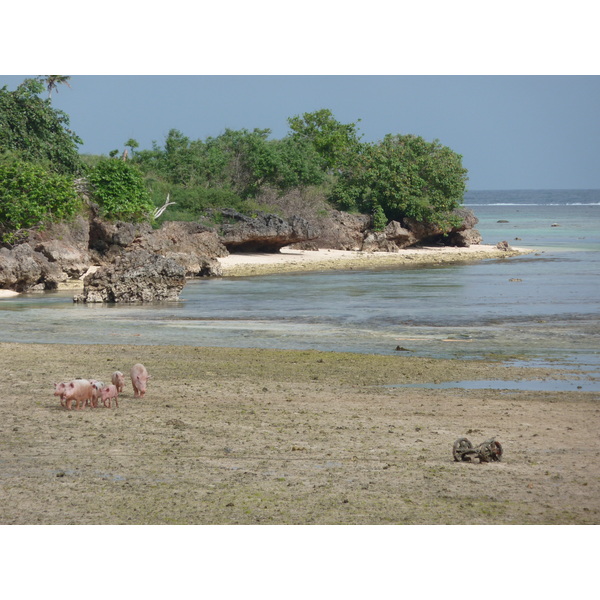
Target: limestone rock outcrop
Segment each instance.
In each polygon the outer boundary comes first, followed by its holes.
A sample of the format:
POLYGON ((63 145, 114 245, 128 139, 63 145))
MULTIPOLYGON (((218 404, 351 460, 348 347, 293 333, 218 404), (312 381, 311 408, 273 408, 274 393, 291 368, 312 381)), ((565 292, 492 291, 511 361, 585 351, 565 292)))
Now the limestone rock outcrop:
POLYGON ((273 214, 259 213, 251 217, 230 209, 224 209, 218 212, 218 218, 221 222, 216 228, 221 241, 228 251, 245 252, 277 252, 283 247, 300 242, 310 241, 318 236, 318 231, 303 218, 295 216, 285 219, 273 214))
POLYGON ((142 250, 135 250, 118 256, 112 264, 99 269, 94 273, 85 278, 83 293, 74 297, 74 302, 95 303, 137 303, 178 300, 186 281, 185 276, 185 269, 174 260, 142 250))
POLYGON ((110 262, 123 253, 133 249, 141 249, 173 259, 185 268, 186 276, 221 276, 221 268, 217 258, 229 253, 214 230, 198 223, 190 222, 165 222, 160 228, 155 230, 148 224, 138 224, 119 222, 106 222, 96 218, 92 221, 90 229, 90 245, 94 252, 96 260, 99 264, 110 262))
POLYGON ((89 220, 81 215, 71 221, 51 224, 47 228, 32 232, 29 237, 28 243, 33 247, 35 251, 41 254, 50 262, 60 269, 66 278, 78 278, 86 272, 91 262, 89 247, 89 220))
POLYGON ((478 219, 470 209, 456 209, 453 214, 461 220, 461 224, 445 234, 439 226, 420 222, 406 217, 400 222, 391 220, 382 231, 373 231, 371 218, 367 215, 353 215, 338 211, 332 211, 318 222, 318 237, 307 243, 296 244, 294 247, 307 250, 321 248, 375 252, 396 252, 404 248, 421 244, 438 244, 465 247, 482 242, 482 235, 473 227, 478 223, 478 219))
POLYGON ((359 214, 352 214, 336 210, 330 210, 324 215, 319 216, 312 224, 317 233, 317 237, 309 241, 299 242, 292 245, 293 248, 305 250, 330 249, 351 250, 361 250, 366 235, 371 225, 371 216, 359 214))
POLYGON ((34 290, 49 290, 58 288, 58 283, 67 279, 67 275, 54 263, 50 262, 44 255, 34 250, 29 243, 23 243, 12 249, 0 248, 0 288, 10 289, 19 292, 34 290))

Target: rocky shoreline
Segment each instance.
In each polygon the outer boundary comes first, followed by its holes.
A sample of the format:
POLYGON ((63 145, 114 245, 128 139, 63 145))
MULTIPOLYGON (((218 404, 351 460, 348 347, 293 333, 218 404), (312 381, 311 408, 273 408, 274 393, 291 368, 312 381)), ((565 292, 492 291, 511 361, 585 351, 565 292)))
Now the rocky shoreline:
MULTIPOLYGON (((299 250, 287 247, 276 253, 247 253, 231 254, 217 259, 221 276, 228 277, 245 277, 272 274, 296 272, 375 269, 406 265, 429 265, 468 262, 489 259, 500 259, 533 253, 534 250, 526 248, 514 248, 503 250, 491 245, 479 245, 467 248, 445 247, 433 247, 411 248, 396 252, 368 252, 325 249, 315 250, 299 250)), ((88 276, 92 276, 101 267, 93 266, 80 278, 63 280, 57 284, 56 289, 82 291, 88 276)), ((20 292, 8 289, 0 289, 0 298, 18 296, 20 292)), ((99 292, 100 301, 109 301, 104 292, 99 292)), ((99 287, 91 282, 91 287, 99 287)), ((179 291, 184 287, 180 284, 179 291)))
POLYGON ((84 289, 76 298, 81 302, 145 302, 177 296, 188 278, 200 277, 242 276, 293 271, 376 268, 404 264, 437 264, 514 256, 531 250, 511 248, 506 241, 494 246, 481 245, 482 237, 474 227, 479 222, 471 211, 463 209, 456 212, 462 224, 446 234, 434 226, 405 220, 401 223, 392 221, 381 231, 373 230, 369 216, 332 211, 318 222, 310 223, 302 217, 293 216, 286 218, 261 212, 250 217, 228 209, 208 216, 210 222, 165 222, 156 230, 148 223, 109 222, 102 219, 91 209, 88 217, 81 215, 69 223, 53 224, 45 230, 30 231, 17 245, 0 247, 0 297, 15 293, 65 289, 84 289))

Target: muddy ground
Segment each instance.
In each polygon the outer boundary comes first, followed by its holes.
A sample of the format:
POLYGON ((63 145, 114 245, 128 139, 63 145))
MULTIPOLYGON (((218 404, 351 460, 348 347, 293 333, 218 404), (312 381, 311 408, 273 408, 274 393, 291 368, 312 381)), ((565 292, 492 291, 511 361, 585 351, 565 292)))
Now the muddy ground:
POLYGON ((544 392, 441 390, 412 389, 384 386, 406 383, 500 378, 505 379, 564 377, 564 370, 510 368, 494 362, 454 361, 317 352, 182 347, 34 345, 4 343, 0 345, 0 524, 598 524, 600 520, 600 394, 588 392, 544 392), (135 362, 143 362, 152 376, 146 398, 135 399, 130 382, 119 398, 119 409, 65 410, 53 395, 53 383, 82 376, 108 381, 113 370, 127 372, 135 362), (503 461, 486 464, 453 462, 452 442, 465 435, 476 445, 495 435, 504 448, 503 461))

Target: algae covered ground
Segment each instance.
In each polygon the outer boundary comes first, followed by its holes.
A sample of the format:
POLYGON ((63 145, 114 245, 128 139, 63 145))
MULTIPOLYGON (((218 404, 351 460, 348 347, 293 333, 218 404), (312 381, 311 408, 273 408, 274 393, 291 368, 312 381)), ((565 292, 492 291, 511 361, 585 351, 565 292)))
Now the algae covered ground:
POLYGON ((442 381, 566 377, 565 370, 512 368, 493 361, 459 361, 307 351, 281 351, 174 346, 2 344, 0 350, 0 524, 587 524, 600 523, 600 397, 597 393, 403 388, 398 384, 442 381), (78 377, 108 380, 114 370, 126 372, 134 363, 143 362, 152 376, 145 399, 134 398, 130 382, 119 398, 119 407, 66 411, 53 395, 53 383, 78 377), (475 445, 495 436, 505 450, 501 463, 454 463, 451 446, 458 437, 468 437, 475 445))

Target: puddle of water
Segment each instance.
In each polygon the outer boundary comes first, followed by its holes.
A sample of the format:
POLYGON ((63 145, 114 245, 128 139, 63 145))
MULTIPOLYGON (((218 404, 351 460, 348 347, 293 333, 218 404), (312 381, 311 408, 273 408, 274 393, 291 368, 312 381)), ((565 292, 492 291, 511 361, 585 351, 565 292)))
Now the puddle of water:
POLYGON ((480 380, 448 382, 436 384, 432 383, 416 384, 396 384, 384 386, 390 388, 415 388, 438 389, 481 389, 504 390, 529 391, 548 391, 546 392, 563 391, 600 392, 600 381, 595 381, 583 379, 575 380, 522 380, 518 381, 496 380, 480 380))

